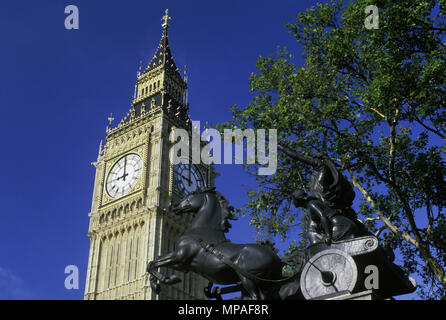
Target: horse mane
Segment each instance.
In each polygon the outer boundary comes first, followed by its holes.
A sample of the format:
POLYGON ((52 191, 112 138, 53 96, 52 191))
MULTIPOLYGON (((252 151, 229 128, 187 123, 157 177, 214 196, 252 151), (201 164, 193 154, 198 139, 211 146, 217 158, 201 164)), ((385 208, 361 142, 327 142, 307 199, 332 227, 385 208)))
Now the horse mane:
POLYGON ((222 224, 223 228, 230 227, 228 220, 235 220, 237 219, 233 213, 234 209, 229 203, 227 199, 219 192, 215 190, 215 187, 210 188, 206 188, 201 190, 197 190, 191 193, 197 194, 202 193, 213 193, 215 196, 220 205, 221 209, 221 214, 222 224))
POLYGON ((216 191, 214 191, 215 194, 219 202, 222 209, 222 218, 226 220, 229 219, 234 219, 235 217, 233 213, 234 208, 230 205, 229 204, 228 200, 220 193, 216 191))

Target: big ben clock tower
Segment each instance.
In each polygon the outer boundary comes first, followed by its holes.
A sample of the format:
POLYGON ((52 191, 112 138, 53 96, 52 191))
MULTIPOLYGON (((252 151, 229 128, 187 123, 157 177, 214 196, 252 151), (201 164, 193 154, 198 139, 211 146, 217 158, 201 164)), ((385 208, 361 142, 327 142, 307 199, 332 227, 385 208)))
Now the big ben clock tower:
MULTIPOLYGON (((176 240, 185 230, 190 221, 175 216, 167 209, 171 203, 179 200, 195 188, 213 186, 214 182, 213 166, 188 164, 173 165, 170 160, 169 153, 171 145, 169 135, 176 127, 191 131, 191 122, 188 114, 187 91, 187 78, 180 75, 173 59, 168 40, 169 17, 167 10, 162 23, 163 31, 160 43, 154 56, 146 68, 138 72, 131 109, 115 128, 107 128, 105 143, 100 145, 98 159, 94 164, 96 171, 88 236, 91 240, 85 291, 85 299, 200 299, 204 297, 203 290, 208 282, 194 273, 176 273, 183 281, 173 286, 163 286, 159 297, 152 292, 146 268, 147 263, 157 257, 173 250, 176 240), (182 181, 185 169, 189 180, 194 179, 193 183, 182 181)), ((164 270, 169 273, 174 271, 164 270)))

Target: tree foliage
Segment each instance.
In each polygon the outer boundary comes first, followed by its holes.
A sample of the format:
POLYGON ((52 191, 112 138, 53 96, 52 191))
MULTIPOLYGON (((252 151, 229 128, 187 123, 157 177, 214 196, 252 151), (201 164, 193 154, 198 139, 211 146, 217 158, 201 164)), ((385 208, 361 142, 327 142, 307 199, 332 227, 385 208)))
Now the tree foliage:
MULTIPOLYGON (((256 64, 257 72, 250 76, 250 87, 253 97, 249 105, 242 107, 233 106, 233 120, 219 127, 278 129, 279 145, 309 156, 322 152, 333 158, 357 190, 356 206, 358 213, 371 231, 375 232, 383 242, 397 250, 406 271, 420 275, 425 284, 419 292, 425 298, 440 298, 446 295, 446 241, 444 237, 446 233, 446 165, 445 161, 446 141, 446 66, 445 23, 446 1, 399 0, 395 1, 363 0, 347 3, 339 0, 317 5, 297 14, 296 22, 285 25, 302 47, 303 65, 295 65, 295 57, 284 48, 279 49, 275 56, 259 58, 256 64), (364 10, 369 4, 379 7, 379 29, 368 30, 363 23, 368 14, 364 10)), ((248 191, 249 200, 244 209, 251 217, 251 221, 263 235, 288 237, 296 224, 301 227, 305 225, 305 216, 291 205, 291 195, 294 190, 304 187, 308 180, 310 168, 279 151, 277 173, 271 176, 257 176, 258 188, 248 191)), ((247 170, 256 170, 254 165, 247 170)))

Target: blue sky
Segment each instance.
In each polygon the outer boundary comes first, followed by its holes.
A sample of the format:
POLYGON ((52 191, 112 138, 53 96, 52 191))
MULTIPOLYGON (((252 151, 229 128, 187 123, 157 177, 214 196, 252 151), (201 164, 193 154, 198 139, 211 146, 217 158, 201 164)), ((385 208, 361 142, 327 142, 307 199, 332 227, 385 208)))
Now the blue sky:
MULTIPOLYGON (((0 53, 0 92, 2 151, 0 162, 2 182, 0 186, 2 208, 0 242, 0 299, 82 299, 89 248, 87 233, 95 170, 91 163, 96 160, 100 140, 104 138, 108 115, 112 112, 118 122, 130 108, 137 68, 140 60, 146 65, 154 54, 161 35, 161 18, 167 7, 171 16, 169 39, 174 58, 178 67, 188 65, 190 113, 192 119, 213 124, 231 119, 230 106, 247 104, 250 100, 248 81, 258 55, 272 55, 278 46, 285 46, 299 58, 298 45, 283 24, 294 21, 296 13, 314 5, 314 1, 205 1, 156 1, 44 0, 39 1, 3 0, 0 5, 0 38, 2 42, 0 53), (80 30, 66 30, 64 7, 72 4, 78 6, 80 13, 80 30), (68 265, 77 265, 80 272, 80 290, 66 290, 64 268, 68 265)), ((247 200, 242 184, 252 185, 254 181, 237 165, 221 165, 216 169, 221 173, 216 182, 218 189, 235 207, 241 207, 247 200)), ((246 219, 233 223, 234 227, 228 237, 235 242, 251 242, 255 232, 246 219)))

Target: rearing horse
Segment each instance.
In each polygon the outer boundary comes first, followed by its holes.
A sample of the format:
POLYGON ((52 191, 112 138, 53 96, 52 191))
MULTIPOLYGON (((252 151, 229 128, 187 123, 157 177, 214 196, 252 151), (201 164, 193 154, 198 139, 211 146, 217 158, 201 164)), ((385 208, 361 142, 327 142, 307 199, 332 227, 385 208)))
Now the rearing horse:
POLYGON ((159 294, 159 281, 164 284, 173 284, 181 281, 176 275, 166 276, 156 270, 160 267, 167 267, 183 272, 192 271, 201 275, 214 283, 222 285, 238 283, 242 286, 242 299, 251 299, 255 300, 268 298, 268 280, 279 280, 282 276, 282 263, 272 248, 264 245, 254 244, 234 244, 225 238, 225 234, 231 226, 228 220, 235 220, 227 200, 213 188, 195 192, 185 198, 177 205, 172 208, 173 212, 178 215, 186 213, 196 213, 195 217, 186 231, 178 240, 176 250, 148 263, 147 272, 151 274, 151 288, 159 294))

